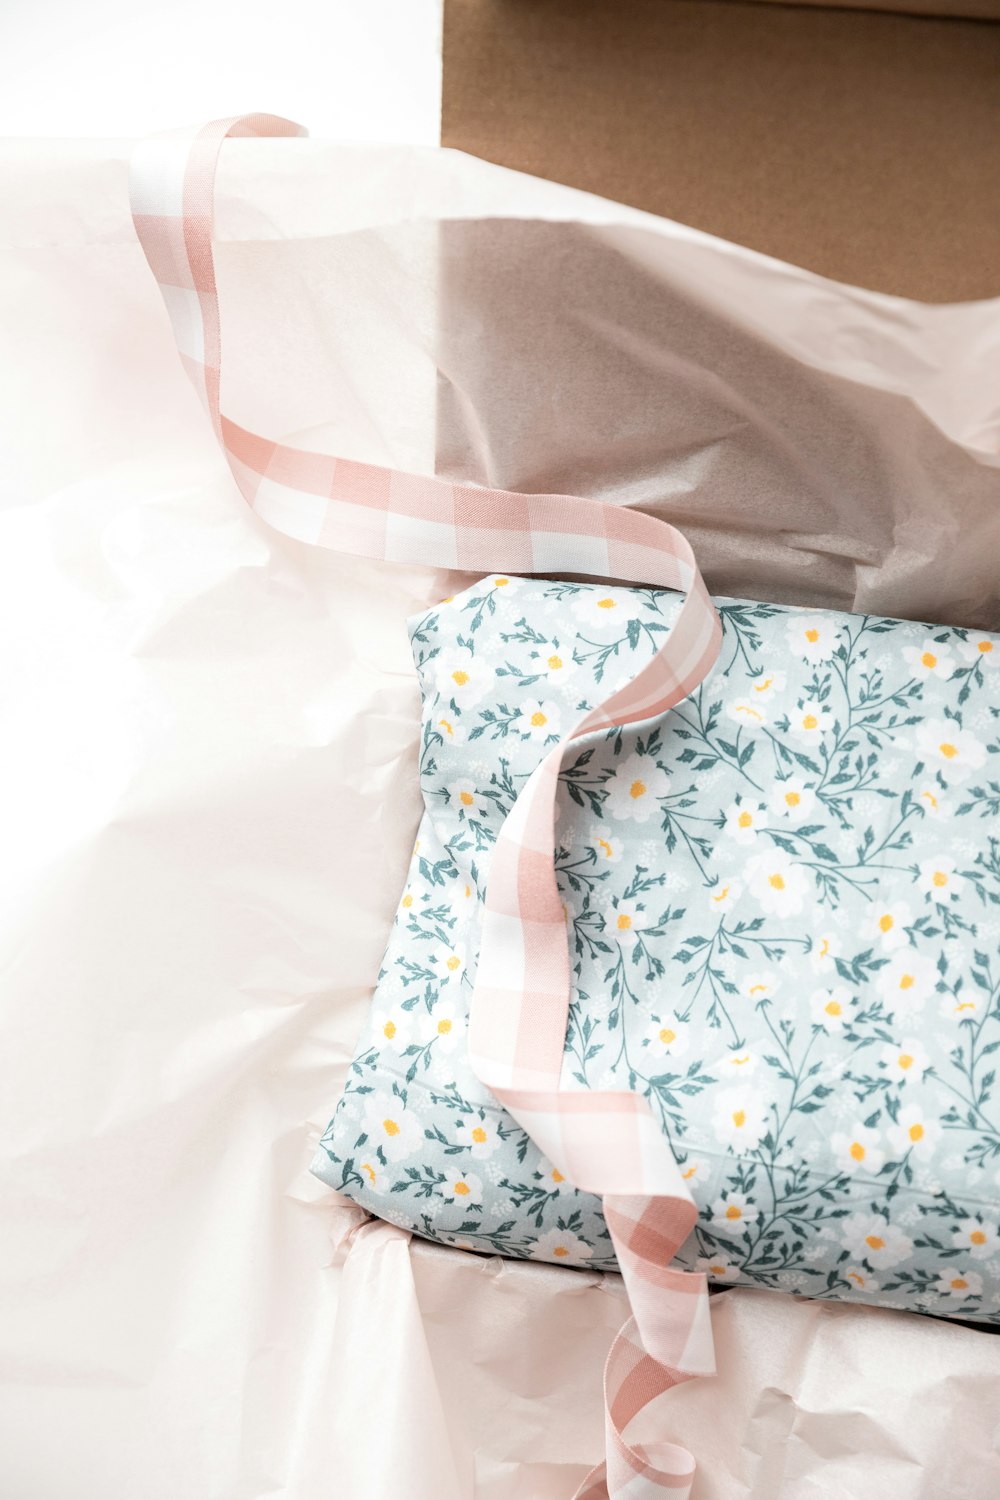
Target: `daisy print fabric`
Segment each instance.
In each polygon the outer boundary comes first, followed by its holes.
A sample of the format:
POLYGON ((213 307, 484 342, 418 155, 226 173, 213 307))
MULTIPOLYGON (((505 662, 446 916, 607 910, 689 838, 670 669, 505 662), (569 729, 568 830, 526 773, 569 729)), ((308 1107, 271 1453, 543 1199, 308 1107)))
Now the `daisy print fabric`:
MULTIPOLYGON (((574 979, 561 1085, 567 1089, 636 1089, 649 1100, 699 1207, 699 1220, 677 1261, 721 1284, 748 1284, 1000 1323, 1000 638, 888 619, 716 600, 725 635, 719 663, 697 692, 661 718, 573 742, 562 765, 557 813, 557 867, 574 979)), ((477 1080, 467 1060, 467 1025, 491 855, 499 829, 531 772, 569 725, 631 678, 659 648, 681 605, 674 593, 493 576, 409 622, 424 703, 419 775, 426 807, 376 990, 371 1019, 311 1171, 373 1213, 431 1239, 484 1252, 613 1270, 615 1263, 599 1199, 575 1190, 477 1080)))

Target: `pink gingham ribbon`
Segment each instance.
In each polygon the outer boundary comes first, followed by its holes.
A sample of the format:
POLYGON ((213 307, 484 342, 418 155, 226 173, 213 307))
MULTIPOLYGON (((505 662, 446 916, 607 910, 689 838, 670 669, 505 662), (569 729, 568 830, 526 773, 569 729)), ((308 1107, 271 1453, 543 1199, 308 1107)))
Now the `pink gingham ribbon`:
POLYGON ((642 720, 672 708, 696 688, 717 660, 722 630, 689 545, 675 528, 639 512, 578 497, 520 494, 414 475, 287 446, 247 430, 223 415, 220 406, 221 332, 213 246, 214 182, 220 148, 228 136, 302 136, 302 127, 273 115, 251 114, 147 138, 134 150, 129 187, 136 232, 165 300, 183 364, 202 398, 242 495, 260 517, 288 536, 365 557, 485 573, 576 574, 679 590, 686 598, 661 651, 627 685, 587 714, 537 766, 503 825, 494 854, 486 897, 481 951, 470 1017, 470 1056, 476 1072, 564 1175, 580 1189, 600 1195, 634 1315, 616 1337, 605 1368, 606 1460, 587 1477, 577 1500, 637 1500, 688 1497, 695 1464, 683 1447, 630 1445, 623 1436, 633 1416, 657 1396, 685 1378, 715 1371, 705 1276, 671 1269, 670 1262, 695 1225, 696 1209, 664 1136, 643 1097, 631 1092, 568 1092, 559 1087, 571 984, 566 925, 554 867, 554 812, 559 769, 566 747, 581 735, 642 720))

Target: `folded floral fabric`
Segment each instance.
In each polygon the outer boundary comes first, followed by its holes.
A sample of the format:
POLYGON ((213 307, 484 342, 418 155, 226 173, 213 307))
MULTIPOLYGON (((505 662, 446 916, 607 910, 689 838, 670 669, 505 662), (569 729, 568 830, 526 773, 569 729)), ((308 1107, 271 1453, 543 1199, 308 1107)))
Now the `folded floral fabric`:
MULTIPOLYGON (((1000 1322, 1000 1110, 994 1057, 1000 1041, 1000 638, 963 630, 746 602, 718 601, 723 649, 713 673, 686 702, 657 719, 576 740, 560 771, 556 864, 574 970, 561 1087, 567 1090, 639 1090, 648 1100, 700 1209, 697 1225, 677 1259, 711 1278, 1000 1322)), ((603 1268, 616 1264, 599 1199, 572 1187, 475 1076, 467 1057, 466 1027, 493 843, 529 774, 575 718, 628 682, 660 647, 680 608, 676 593, 493 576, 409 623, 424 700, 420 774, 426 809, 365 1035, 312 1171, 375 1213, 433 1239, 508 1255, 603 1268)))

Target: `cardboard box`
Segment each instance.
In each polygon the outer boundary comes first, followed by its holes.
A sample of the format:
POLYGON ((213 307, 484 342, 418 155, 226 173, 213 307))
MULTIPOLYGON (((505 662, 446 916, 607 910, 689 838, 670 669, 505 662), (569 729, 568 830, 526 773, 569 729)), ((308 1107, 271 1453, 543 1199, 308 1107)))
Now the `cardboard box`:
POLYGON ((488 159, 641 207, 846 282, 926 301, 947 302, 1000 295, 1000 0, 909 0, 917 15, 885 10, 690 0, 445 0, 442 142, 488 159))

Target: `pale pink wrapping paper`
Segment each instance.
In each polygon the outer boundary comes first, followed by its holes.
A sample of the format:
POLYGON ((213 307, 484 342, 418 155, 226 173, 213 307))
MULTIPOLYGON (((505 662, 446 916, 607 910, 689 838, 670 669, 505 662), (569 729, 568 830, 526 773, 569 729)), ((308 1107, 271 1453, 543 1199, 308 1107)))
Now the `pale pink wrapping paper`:
MULTIPOLYGON (((30 1500, 80 1493, 115 1500, 355 1500, 545 1499, 566 1494, 600 1450, 600 1362, 622 1312, 617 1281, 443 1253, 379 1225, 353 1236, 342 1268, 327 1268, 343 1214, 305 1168, 341 1085, 363 1018, 417 822, 417 693, 402 621, 461 579, 340 559, 273 533, 243 506, 177 359, 164 312, 128 220, 127 143, 10 142, 0 152, 0 596, 4 859, 0 864, 0 1263, 0 1490, 30 1500), (358 1454, 378 1457, 377 1484, 359 1478, 358 1454)), ((856 463, 894 561, 882 608, 944 588, 955 610, 991 607, 986 546, 996 507, 1000 305, 928 310, 840 290, 692 233, 449 153, 304 144, 297 157, 269 142, 234 142, 223 161, 219 226, 234 417, 283 437, 308 434, 359 458, 430 471, 436 460, 530 489, 558 438, 560 486, 634 498, 628 485, 681 484, 676 454, 650 453, 644 430, 605 459, 573 460, 572 406, 536 426, 513 380, 496 376, 497 320, 483 300, 481 358, 448 319, 472 294, 440 272, 437 215, 486 223, 495 215, 596 223, 602 245, 619 218, 656 237, 676 295, 760 322, 771 342, 851 392, 834 405, 866 426, 856 463), (965 496, 983 521, 975 535, 922 523, 935 487, 965 496)), ((720 1364, 743 1388, 724 1400, 707 1381, 671 1394, 661 1410, 699 1458, 704 1497, 869 1494, 874 1452, 892 1498, 995 1495, 1000 1340, 970 1330, 740 1293, 716 1308, 720 1364)), ((734 482, 719 430, 688 456, 685 483, 699 505, 734 482)), ((834 594, 848 579, 838 540, 802 587, 834 594)), ((825 464, 798 448, 803 493, 822 495, 825 464)), ((615 323, 591 341, 590 382, 614 341, 615 323)), ((853 583, 871 595, 879 581, 867 562, 853 583)), ((649 366, 637 349, 631 375, 649 390, 649 366)), ((712 556, 717 579, 731 566, 722 542, 712 556)), ((795 580, 774 551, 776 588, 795 580)))

